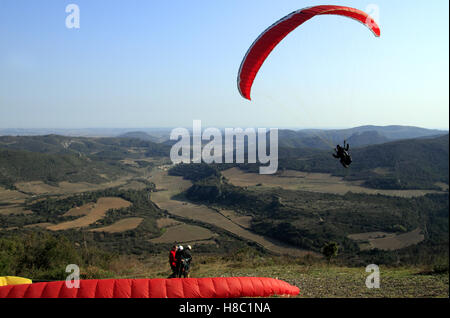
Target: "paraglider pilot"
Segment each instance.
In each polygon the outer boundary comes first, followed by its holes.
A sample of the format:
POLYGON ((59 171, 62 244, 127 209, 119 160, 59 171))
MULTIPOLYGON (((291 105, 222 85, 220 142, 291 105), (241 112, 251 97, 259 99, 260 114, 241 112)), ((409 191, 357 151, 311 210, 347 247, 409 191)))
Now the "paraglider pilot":
POLYGON ((181 256, 181 265, 180 270, 179 277, 183 277, 185 278, 189 277, 190 267, 192 259, 192 256, 191 251, 192 247, 190 245, 186 245, 188 246, 182 251, 181 256))
POLYGON ((183 277, 185 278, 189 277, 190 266, 192 261, 191 246, 189 245, 188 244, 186 248, 182 248, 184 247, 180 245, 176 248, 175 257, 175 263, 176 265, 174 269, 172 266, 172 270, 174 270, 174 274, 170 277, 172 278, 175 277, 179 278, 183 277))
POLYGON ((178 245, 175 255, 176 268, 175 269, 175 277, 180 277, 181 263, 182 254, 183 250, 183 246, 182 245, 178 245))
POLYGON ((351 157, 348 152, 349 148, 349 144, 346 144, 346 142, 344 139, 344 147, 342 147, 339 145, 337 145, 335 151, 337 153, 333 154, 333 158, 340 159, 340 163, 346 168, 348 168, 352 161, 351 157))

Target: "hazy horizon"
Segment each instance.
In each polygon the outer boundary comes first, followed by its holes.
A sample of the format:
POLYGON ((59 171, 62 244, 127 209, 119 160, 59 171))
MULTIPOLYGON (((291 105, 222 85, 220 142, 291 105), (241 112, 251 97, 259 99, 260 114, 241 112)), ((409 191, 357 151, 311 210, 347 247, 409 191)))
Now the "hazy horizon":
MULTIPOLYGON (((384 125, 372 124, 362 124, 354 126, 323 126, 325 127, 317 126, 287 126, 265 125, 267 126, 243 125, 207 125, 202 123, 202 128, 212 127, 221 129, 228 128, 272 128, 296 130, 333 130, 348 129, 367 126, 382 127, 396 126, 421 128, 425 129, 436 130, 449 131, 449 127, 430 127, 413 125, 403 124, 388 124, 384 125)), ((135 131, 144 130, 159 130, 179 128, 180 127, 188 129, 193 126, 192 125, 176 126, 111 126, 85 126, 63 127, 21 127, 6 127, 0 126, 0 131, 7 130, 137 130, 135 131)))
MULTIPOLYGON (((131 132, 168 131, 178 127, 175 126, 171 127, 159 127, 156 126, 152 127, 77 127, 65 128, 49 127, 27 128, 14 127, 8 128, 4 128, 0 127, 0 136, 7 131, 22 131, 37 132, 41 131, 45 132, 58 131, 62 132, 77 131, 83 132, 94 131, 104 132, 111 131, 121 131, 122 133, 131 132)), ((423 127, 408 125, 394 125, 365 125, 350 127, 278 127, 270 127, 242 126, 237 127, 215 126, 208 126, 202 125, 202 130, 211 127, 222 129, 229 128, 277 128, 281 130, 292 130, 296 131, 303 130, 343 130, 369 126, 378 127, 411 127, 431 130, 435 130, 445 132, 450 130, 447 128, 437 128, 423 127)), ((192 126, 185 126, 181 128, 193 129, 192 126)))

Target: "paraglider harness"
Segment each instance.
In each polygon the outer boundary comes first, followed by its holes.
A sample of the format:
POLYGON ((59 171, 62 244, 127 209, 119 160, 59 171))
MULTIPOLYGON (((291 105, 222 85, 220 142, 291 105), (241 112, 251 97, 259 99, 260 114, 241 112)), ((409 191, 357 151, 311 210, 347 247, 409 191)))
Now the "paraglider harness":
POLYGON ((349 151, 349 144, 346 144, 346 142, 344 139, 344 147, 342 147, 339 145, 337 145, 335 151, 337 153, 333 154, 333 158, 340 159, 340 163, 346 168, 348 168, 352 162, 352 159, 348 151, 349 151))
POLYGON ((190 264, 191 258, 182 258, 181 260, 180 273, 180 277, 187 277, 188 274, 190 269, 190 264))
POLYGON ((178 277, 187 277, 189 273, 192 257, 189 251, 185 249, 180 253, 179 258, 179 262, 178 277))

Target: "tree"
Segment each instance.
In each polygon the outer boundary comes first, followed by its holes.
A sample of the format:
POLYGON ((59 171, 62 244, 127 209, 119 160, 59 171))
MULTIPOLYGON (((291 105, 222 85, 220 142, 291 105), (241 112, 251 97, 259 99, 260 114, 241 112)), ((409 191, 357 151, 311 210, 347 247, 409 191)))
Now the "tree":
POLYGON ((322 254, 327 258, 328 262, 330 262, 332 257, 336 257, 338 254, 339 245, 335 242, 329 242, 325 244, 322 249, 322 254))

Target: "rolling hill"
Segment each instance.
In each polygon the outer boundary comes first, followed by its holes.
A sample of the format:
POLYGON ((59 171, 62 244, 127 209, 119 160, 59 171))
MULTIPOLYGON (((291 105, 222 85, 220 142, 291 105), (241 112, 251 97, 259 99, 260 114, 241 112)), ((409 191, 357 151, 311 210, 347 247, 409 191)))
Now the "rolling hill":
POLYGON ((13 183, 27 181, 43 181, 47 183, 66 181, 71 182, 81 182, 98 183, 117 178, 131 172, 131 168, 121 164, 120 160, 128 158, 137 159, 149 157, 166 157, 170 150, 168 146, 134 138, 105 138, 71 137, 56 135, 47 135, 43 136, 0 136, 0 184, 9 188, 13 187, 13 183))
POLYGON ((28 181, 42 181, 46 183, 54 183, 63 181, 74 182, 81 182, 98 183, 108 181, 109 178, 114 179, 131 172, 127 167, 120 165, 113 165, 96 160, 91 160, 86 157, 70 154, 57 155, 55 154, 45 154, 21 150, 0 149, 0 185, 9 188, 14 188, 14 183, 28 181))
MULTIPOLYGON (((343 195, 324 193, 314 193, 302 190, 270 189, 261 185, 249 188, 234 186, 221 177, 221 171, 234 165, 201 165, 179 165, 169 171, 169 175, 183 177, 192 181, 192 186, 184 193, 178 193, 179 198, 201 205, 233 211, 249 220, 249 230, 258 235, 279 241, 299 248, 312 250, 318 253, 327 242, 332 241, 339 243, 341 260, 358 265, 376 261, 381 263, 392 264, 398 262, 411 263, 419 259, 423 263, 428 262, 430 255, 447 255, 444 249, 448 247, 448 225, 448 195, 444 193, 429 195, 418 198, 403 198, 351 193, 343 195), (358 244, 347 236, 380 231, 392 234, 405 234, 415 231, 423 231, 424 241, 399 252, 361 251, 358 244)), ((77 182, 81 181, 100 182, 127 172, 127 167, 121 164, 122 159, 139 159, 168 155, 169 146, 135 138, 93 138, 47 135, 28 137, 0 136, 0 184, 10 186, 19 181, 39 180, 49 183, 64 181, 77 182)), ((291 169, 315 172, 325 172, 364 182, 367 186, 383 188, 424 188, 437 187, 436 182, 448 183, 448 158, 449 134, 442 136, 393 141, 351 149, 354 161, 350 169, 344 170, 328 151, 312 148, 280 147, 280 169, 291 169)), ((135 203, 132 207, 108 214, 102 222, 91 227, 104 229, 114 225, 121 220, 144 219, 135 229, 119 234, 90 231, 90 240, 115 251, 139 253, 164 249, 168 246, 159 244, 149 245, 149 241, 164 231, 157 227, 157 219, 167 215, 167 211, 159 208, 151 202, 147 192, 156 190, 163 197, 168 194, 166 186, 150 187, 148 178, 144 189, 105 189, 90 193, 97 197, 118 196, 135 203)), ((80 196, 57 199, 49 198, 24 207, 34 212, 28 215, 5 215, 0 218, 6 228, 45 222, 70 221, 53 213, 60 210, 60 204, 69 210, 80 196)), ((202 226, 219 235, 213 240, 221 249, 231 251, 248 243, 202 220, 189 220, 178 216, 177 222, 190 222, 189 226, 202 226)), ((382 141, 388 138, 380 133, 369 130, 355 134, 352 143, 382 141)), ((204 245, 195 251, 217 251, 215 246, 204 245)), ((259 165, 238 165, 243 169, 258 169, 259 165)), ((64 234, 81 237, 81 232, 73 231, 64 234)), ((185 211, 188 207, 187 202, 180 202, 181 209, 185 211)), ((154 169, 162 170, 163 166, 154 169)))
POLYGON ((136 158, 160 156, 167 156, 170 150, 169 146, 135 138, 122 138, 102 137, 98 138, 88 137, 72 137, 57 135, 45 135, 43 136, 0 136, 0 149, 22 150, 50 154, 72 154, 88 156, 88 157, 102 159, 106 160, 111 159, 117 160, 132 157, 136 158))
POLYGON ((447 134, 448 131, 439 130, 408 126, 371 126, 367 125, 348 129, 322 130, 314 129, 297 130, 299 131, 289 130, 279 130, 279 145, 282 147, 298 147, 305 148, 328 149, 335 147, 336 144, 342 144, 345 139, 354 147, 358 147, 382 143, 404 139, 410 139, 435 136, 447 134))
MULTIPOLYGON (((326 151, 286 147, 280 147, 279 152, 279 169, 287 169, 310 172, 330 173, 337 176, 341 176, 348 180, 363 180, 365 186, 383 189, 439 189, 436 183, 441 182, 448 184, 449 180, 449 134, 437 137, 402 140, 382 144, 350 149, 353 161, 349 169, 343 169, 339 162, 331 156, 332 151, 326 151)), ((258 172, 258 165, 245 164, 239 166, 245 170, 258 172)))

